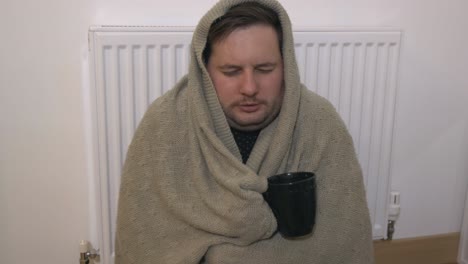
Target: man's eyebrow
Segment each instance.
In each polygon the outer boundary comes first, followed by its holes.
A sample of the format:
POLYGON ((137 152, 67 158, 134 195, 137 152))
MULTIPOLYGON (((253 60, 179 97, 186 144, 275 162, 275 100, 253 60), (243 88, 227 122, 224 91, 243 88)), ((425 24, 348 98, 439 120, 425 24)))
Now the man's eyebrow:
POLYGON ((268 63, 263 63, 255 65, 255 67, 273 67, 277 65, 277 63, 271 62, 266 62, 268 63))
MULTIPOLYGON (((223 70, 236 69, 242 68, 243 67, 239 65, 229 64, 225 64, 218 67, 218 68, 223 70)), ((255 66, 256 68, 261 67, 274 67, 278 64, 274 62, 265 62, 267 63, 263 63, 257 64, 255 66)))
POLYGON ((237 65, 229 64, 225 64, 218 67, 218 68, 222 70, 237 69, 241 68, 241 66, 237 65))

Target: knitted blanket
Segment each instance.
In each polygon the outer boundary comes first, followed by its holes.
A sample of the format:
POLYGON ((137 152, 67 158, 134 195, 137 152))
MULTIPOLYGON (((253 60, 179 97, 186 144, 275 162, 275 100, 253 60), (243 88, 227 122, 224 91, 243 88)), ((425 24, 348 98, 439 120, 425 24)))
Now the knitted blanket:
POLYGON ((364 264, 373 263, 371 228, 362 176, 351 138, 344 124, 330 103, 301 85, 294 52, 291 24, 286 12, 278 2, 266 0, 258 1, 278 12, 283 29, 283 49, 285 92, 281 111, 277 118, 261 132, 246 164, 242 163, 241 157, 202 59, 207 33, 212 22, 225 13, 230 6, 246 1, 225 0, 218 3, 202 18, 193 36, 189 73, 171 90, 153 102, 139 125, 128 151, 122 177, 118 208, 115 251, 116 264, 125 263, 255 263, 328 263, 364 264), (267 178, 276 174, 295 171, 313 171, 316 175, 318 205, 315 226, 312 235, 301 239, 285 239, 278 233, 276 219, 261 194, 267 190, 267 178))

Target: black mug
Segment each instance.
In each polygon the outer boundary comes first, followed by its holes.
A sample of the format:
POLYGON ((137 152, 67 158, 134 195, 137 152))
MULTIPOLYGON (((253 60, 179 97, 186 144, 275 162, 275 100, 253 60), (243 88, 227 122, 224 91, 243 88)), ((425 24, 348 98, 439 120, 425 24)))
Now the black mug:
POLYGON ((291 172, 272 176, 268 178, 268 189, 263 195, 273 212, 277 220, 278 226, 278 230, 284 237, 289 238, 299 237, 307 235, 311 233, 315 223, 316 205, 316 193, 315 174, 311 172, 291 172))

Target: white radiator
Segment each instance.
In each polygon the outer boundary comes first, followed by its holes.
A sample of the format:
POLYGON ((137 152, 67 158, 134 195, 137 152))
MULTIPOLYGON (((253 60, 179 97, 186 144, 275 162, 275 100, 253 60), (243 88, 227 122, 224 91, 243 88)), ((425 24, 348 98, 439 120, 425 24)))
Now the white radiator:
MULTIPOLYGON (((113 263, 113 249, 117 203, 121 171, 127 149, 137 125, 149 104, 156 98, 171 88, 187 72, 189 63, 189 49, 193 28, 163 27, 95 27, 90 29, 91 73, 93 82, 91 94, 93 121, 93 140, 96 144, 94 151, 95 169, 98 185, 97 195, 98 227, 102 263, 113 263)), ((296 54, 302 80, 308 88, 329 99, 336 108, 347 125, 354 140, 359 159, 363 169, 370 212, 373 225, 373 235, 375 239, 385 237, 387 222, 386 214, 389 189, 389 177, 400 40, 401 33, 397 31, 337 31, 295 30, 296 54)))

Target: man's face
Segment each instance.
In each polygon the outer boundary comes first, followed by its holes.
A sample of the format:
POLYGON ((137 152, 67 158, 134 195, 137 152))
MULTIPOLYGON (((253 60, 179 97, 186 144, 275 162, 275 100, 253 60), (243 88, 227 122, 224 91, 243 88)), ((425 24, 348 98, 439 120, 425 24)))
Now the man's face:
POLYGON ((213 44, 211 55, 208 61, 207 69, 212 80, 224 113, 230 126, 240 130, 255 130, 263 128, 273 121, 279 113, 282 103, 284 90, 283 83, 283 62, 278 43, 277 34, 273 27, 265 25, 253 25, 246 28, 237 29, 224 39, 213 44))

